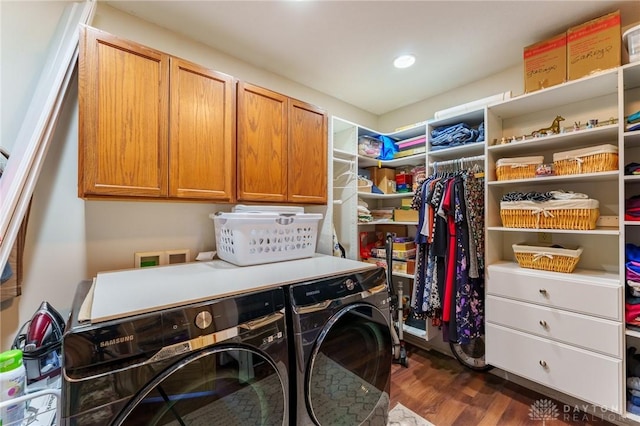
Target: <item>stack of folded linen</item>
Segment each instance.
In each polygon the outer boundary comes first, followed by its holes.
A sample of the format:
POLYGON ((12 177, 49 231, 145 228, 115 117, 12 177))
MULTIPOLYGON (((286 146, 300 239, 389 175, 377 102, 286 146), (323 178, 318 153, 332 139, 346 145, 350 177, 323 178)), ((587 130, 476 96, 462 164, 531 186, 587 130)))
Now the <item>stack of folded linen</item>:
POLYGON ((625 221, 640 221, 640 195, 636 195, 629 198, 625 200, 625 221))
POLYGON ((465 123, 461 123, 453 125, 437 127, 431 131, 431 151, 458 146, 471 143, 484 141, 484 123, 480 124, 477 129, 474 128, 465 123))
POLYGON ((633 131, 640 130, 640 111, 638 111, 628 116, 626 120, 626 126, 625 130, 628 131, 633 131))
POLYGON ((368 204, 362 200, 358 198, 358 205, 357 209, 358 215, 358 222, 361 223, 367 223, 372 221, 373 217, 369 209, 368 208, 368 204))

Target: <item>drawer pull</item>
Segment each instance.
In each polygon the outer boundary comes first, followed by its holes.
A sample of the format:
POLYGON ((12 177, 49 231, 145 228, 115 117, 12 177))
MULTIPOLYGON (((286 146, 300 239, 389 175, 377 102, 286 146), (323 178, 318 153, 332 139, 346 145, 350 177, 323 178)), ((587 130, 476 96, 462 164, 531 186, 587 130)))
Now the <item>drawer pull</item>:
POLYGON ((546 296, 547 294, 547 290, 545 289, 539 289, 539 293, 546 296))
POLYGON ((546 361, 542 360, 540 360, 539 363, 543 368, 547 368, 547 365, 546 361))
POLYGON ((548 329, 548 325, 545 320, 540 320, 539 322, 540 326, 541 326, 546 329, 547 327, 548 329))

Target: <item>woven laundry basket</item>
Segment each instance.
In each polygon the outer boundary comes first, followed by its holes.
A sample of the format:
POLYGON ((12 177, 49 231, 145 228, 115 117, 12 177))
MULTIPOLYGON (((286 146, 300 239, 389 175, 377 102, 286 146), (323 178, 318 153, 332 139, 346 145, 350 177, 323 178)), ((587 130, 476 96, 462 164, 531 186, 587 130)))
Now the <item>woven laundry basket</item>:
POLYGON ((578 230, 588 230, 595 229, 597 220, 599 216, 599 201, 592 199, 577 199, 573 200, 551 200, 543 202, 527 201, 500 201, 500 214, 503 226, 513 228, 555 229, 578 230))
POLYGON ((505 158, 497 160, 496 165, 496 172, 497 180, 504 180, 521 179, 534 178, 535 176, 536 169, 539 165, 544 163, 544 156, 530 156, 528 157, 505 158))
POLYGON ((575 248, 555 247, 548 245, 529 245, 525 243, 521 243, 512 245, 515 257, 520 267, 525 268, 569 273, 574 271, 580 259, 583 249, 579 247, 575 248))
POLYGON ((602 172, 607 171, 618 170, 618 147, 610 144, 601 145, 574 150, 555 153, 553 155, 554 170, 556 175, 564 175, 602 172))

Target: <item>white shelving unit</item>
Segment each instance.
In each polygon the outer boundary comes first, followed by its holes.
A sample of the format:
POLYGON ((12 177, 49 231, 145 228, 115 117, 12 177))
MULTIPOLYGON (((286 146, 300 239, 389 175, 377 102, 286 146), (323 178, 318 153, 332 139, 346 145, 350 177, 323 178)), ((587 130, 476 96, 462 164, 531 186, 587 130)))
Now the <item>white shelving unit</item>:
MULTIPOLYGON (((620 128, 622 152, 621 165, 625 165, 633 162, 640 163, 640 131, 626 131, 625 120, 627 116, 640 110, 640 62, 623 66, 620 71, 622 83, 620 92, 620 128)), ((622 230, 623 239, 624 243, 630 243, 640 246, 640 222, 624 220, 622 230)), ((625 200, 636 195, 640 195, 640 176, 630 175, 623 175, 623 196, 625 200)), ((634 347, 640 350, 640 329, 625 328, 625 348, 634 347)), ((627 412, 627 418, 640 423, 640 416, 627 412)), ((623 263, 621 271, 623 282, 624 278, 625 268, 623 263)))
POLYGON ((345 249, 347 258, 359 259, 359 231, 373 231, 376 225, 400 225, 405 226, 410 230, 418 223, 410 222, 376 221, 367 223, 358 223, 357 214, 357 208, 358 198, 365 200, 371 208, 388 207, 399 207, 402 198, 414 197, 412 192, 384 194, 358 192, 357 177, 358 169, 369 167, 383 167, 396 168, 404 166, 425 165, 425 153, 391 160, 380 160, 364 156, 358 154, 358 138, 362 136, 372 136, 385 135, 396 141, 399 141, 426 134, 426 124, 420 123, 392 133, 381 133, 333 116, 332 120, 332 144, 333 162, 332 166, 333 188, 331 188, 333 203, 331 215, 338 239, 345 249))
MULTIPOLYGON (((477 157, 484 156, 485 146, 485 142, 475 142, 453 147, 438 149, 433 150, 431 133, 433 129, 443 126, 449 126, 464 123, 472 127, 476 127, 481 123, 486 123, 486 108, 479 108, 479 109, 443 119, 437 120, 430 120, 428 123, 428 137, 429 141, 428 145, 427 154, 428 163, 430 172, 434 171, 434 165, 441 164, 446 164, 451 161, 468 159, 473 158, 484 166, 484 161, 477 157)), ((461 168, 468 165, 460 163, 461 168)), ((485 133, 485 141, 486 139, 486 131, 485 133)))
MULTIPOLYGON (((625 322, 625 243, 640 245, 640 221, 625 220, 625 199, 640 194, 640 176, 624 176, 624 165, 633 162, 640 163, 640 131, 625 131, 624 119, 640 109, 640 63, 634 63, 497 103, 452 117, 426 122, 426 129, 417 127, 429 136, 433 128, 464 122, 474 127, 484 121, 486 142, 432 150, 428 137, 426 160, 427 174, 433 171, 433 165, 452 164, 464 158, 472 158, 485 166, 486 361, 507 372, 548 388, 551 394, 566 395, 568 401, 583 401, 640 423, 640 417, 626 411, 626 353, 629 346, 640 348, 640 330, 627 328, 625 322), (600 219, 593 230, 535 229, 504 227, 500 216, 500 199, 508 192, 550 191, 559 189, 583 193, 599 201, 600 219), (618 146, 618 170, 570 175, 497 181, 495 165, 498 159, 542 155, 546 163, 552 163, 554 153, 606 144, 618 146), (533 245, 549 242, 567 247, 581 246, 583 250, 577 269, 572 274, 523 268, 516 263, 512 245, 525 242, 533 245), (548 126, 558 114, 565 118, 560 124, 565 130, 559 134, 522 140, 522 136, 548 126), (588 119, 599 119, 599 125, 593 128, 584 128, 588 119), (502 145, 501 139, 512 140, 515 135, 516 140, 502 145), (579 130, 573 131, 574 123, 579 124, 579 130)), ((357 259, 358 231, 375 228, 380 222, 358 225, 356 216, 357 198, 357 182, 346 188, 334 188, 333 218, 340 240, 349 244, 348 257, 357 259)), ((360 135, 377 133, 340 119, 333 118, 334 177, 346 168, 382 165, 376 160, 357 155, 357 140, 360 135)), ((430 331, 405 326, 404 330, 412 342, 429 340, 430 331)), ((373 203, 392 203, 395 196, 367 194, 366 199, 373 203)), ((394 279, 414 279, 406 274, 394 274, 394 279)), ((383 165, 396 167, 405 163, 383 165)))
MULTIPOLYGON (((358 170, 370 167, 396 168, 406 166, 426 165, 426 153, 389 160, 379 160, 374 158, 358 155, 358 139, 362 136, 373 136, 386 135, 397 142, 419 136, 426 136, 426 123, 419 123, 391 133, 381 133, 333 116, 332 120, 332 150, 333 156, 332 173, 334 180, 332 189, 333 203, 329 208, 338 239, 345 249, 346 258, 359 260, 359 233, 374 231, 380 226, 392 225, 393 229, 406 230, 409 236, 415 236, 417 222, 380 220, 364 223, 358 223, 357 207, 359 198, 368 204, 370 210, 385 207, 400 207, 402 198, 413 198, 414 192, 404 192, 388 194, 382 194, 367 192, 358 192, 358 185, 356 177, 358 170)), ((394 282, 402 282, 405 294, 409 296, 415 275, 397 272, 393 273, 394 282)), ((403 330, 406 334, 413 337, 419 341, 428 339, 426 321, 424 330, 404 324, 403 330)))
POLYGON ((640 64, 632 64, 490 105, 487 109, 487 144, 486 151, 487 177, 485 201, 487 281, 486 354, 487 362, 511 373, 637 421, 639 417, 626 412, 625 358, 627 345, 640 346, 640 332, 625 330, 624 246, 626 242, 640 243, 640 226, 624 220, 625 198, 640 193, 640 180, 633 176, 624 176, 624 165, 632 161, 640 162, 640 132, 624 132, 624 116, 640 109, 640 64), (503 227, 500 215, 500 200, 507 192, 542 192, 559 189, 583 193, 599 201, 600 220, 594 230, 528 229, 503 227), (562 176, 540 177, 497 181, 495 164, 498 159, 539 155, 544 156, 545 163, 552 163, 554 153, 605 144, 618 146, 618 170, 562 176), (534 245, 550 240, 553 244, 584 248, 576 271, 566 273, 519 268, 511 245, 525 242, 534 245), (562 115, 563 133, 521 140, 521 136, 549 126, 556 115, 562 115), (598 119, 601 125, 587 130, 583 127, 589 119, 598 119), (501 144, 502 139, 512 140, 515 135, 517 141, 501 144), (580 124, 580 130, 573 131, 574 122, 580 124))

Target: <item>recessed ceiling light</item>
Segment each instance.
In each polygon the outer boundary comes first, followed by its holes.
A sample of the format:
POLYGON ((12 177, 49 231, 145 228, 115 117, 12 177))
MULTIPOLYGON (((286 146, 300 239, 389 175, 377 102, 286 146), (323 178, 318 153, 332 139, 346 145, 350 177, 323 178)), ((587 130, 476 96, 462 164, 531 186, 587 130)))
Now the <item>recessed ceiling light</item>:
POLYGON ((394 66, 397 68, 406 68, 412 66, 415 62, 416 58, 412 55, 408 54, 406 55, 402 55, 398 57, 394 60, 394 66))

